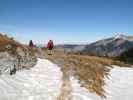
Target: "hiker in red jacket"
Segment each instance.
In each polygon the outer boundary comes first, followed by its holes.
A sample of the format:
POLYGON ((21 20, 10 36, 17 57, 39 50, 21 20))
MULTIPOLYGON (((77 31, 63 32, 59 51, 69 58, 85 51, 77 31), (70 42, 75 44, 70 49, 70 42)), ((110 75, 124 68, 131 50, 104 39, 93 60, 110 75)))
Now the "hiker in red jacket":
POLYGON ((51 41, 50 39, 47 45, 47 49, 49 50, 49 53, 47 54, 51 55, 53 53, 51 52, 54 46, 52 39, 51 41))
POLYGON ((52 50, 54 46, 52 39, 51 41, 50 39, 47 45, 48 50, 52 50))

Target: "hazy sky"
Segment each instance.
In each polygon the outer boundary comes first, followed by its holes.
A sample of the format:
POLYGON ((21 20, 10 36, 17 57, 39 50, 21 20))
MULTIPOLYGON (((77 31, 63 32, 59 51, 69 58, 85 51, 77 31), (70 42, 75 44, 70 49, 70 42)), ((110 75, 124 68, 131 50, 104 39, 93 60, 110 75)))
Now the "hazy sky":
POLYGON ((37 43, 46 43, 47 40, 52 39, 58 44, 59 43, 88 43, 102 38, 109 37, 113 36, 113 33, 118 32, 123 32, 128 34, 129 35, 133 35, 133 0, 0 0, 0 32, 4 32, 10 34, 8 35, 13 36, 18 40, 22 42, 27 42, 31 39, 32 39, 37 43))

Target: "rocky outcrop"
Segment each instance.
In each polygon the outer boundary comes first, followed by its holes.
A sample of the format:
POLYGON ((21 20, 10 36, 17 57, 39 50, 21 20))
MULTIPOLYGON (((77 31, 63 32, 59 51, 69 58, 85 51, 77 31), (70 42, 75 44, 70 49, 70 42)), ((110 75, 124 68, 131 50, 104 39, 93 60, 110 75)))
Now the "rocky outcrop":
POLYGON ((37 60, 37 57, 35 55, 35 50, 32 48, 28 48, 30 47, 21 44, 17 42, 11 38, 8 37, 3 35, 0 35, 0 73, 2 74, 6 73, 8 74, 15 68, 16 70, 20 70, 25 68, 28 69, 32 67, 36 64, 37 60))

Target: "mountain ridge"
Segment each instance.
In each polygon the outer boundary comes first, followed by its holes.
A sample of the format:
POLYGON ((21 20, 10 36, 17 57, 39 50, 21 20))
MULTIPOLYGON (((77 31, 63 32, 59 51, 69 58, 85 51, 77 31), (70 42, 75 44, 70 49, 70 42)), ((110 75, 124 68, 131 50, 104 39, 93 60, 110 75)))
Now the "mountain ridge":
POLYGON ((76 44, 78 45, 74 44, 76 45, 68 44, 60 45, 56 46, 56 49, 59 50, 59 49, 64 51, 65 52, 70 52, 84 54, 90 55, 103 56, 114 57, 119 56, 122 52, 126 51, 131 48, 133 47, 133 36, 125 36, 121 37, 117 36, 118 37, 112 37, 100 40, 97 41, 89 44, 84 45, 80 45, 76 44))

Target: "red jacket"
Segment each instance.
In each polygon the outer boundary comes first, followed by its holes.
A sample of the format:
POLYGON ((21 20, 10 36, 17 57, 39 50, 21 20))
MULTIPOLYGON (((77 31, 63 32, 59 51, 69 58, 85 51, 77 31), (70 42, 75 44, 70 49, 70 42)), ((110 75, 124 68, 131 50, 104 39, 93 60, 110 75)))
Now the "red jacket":
POLYGON ((53 49, 54 45, 52 40, 50 40, 47 45, 47 48, 51 50, 53 49))

